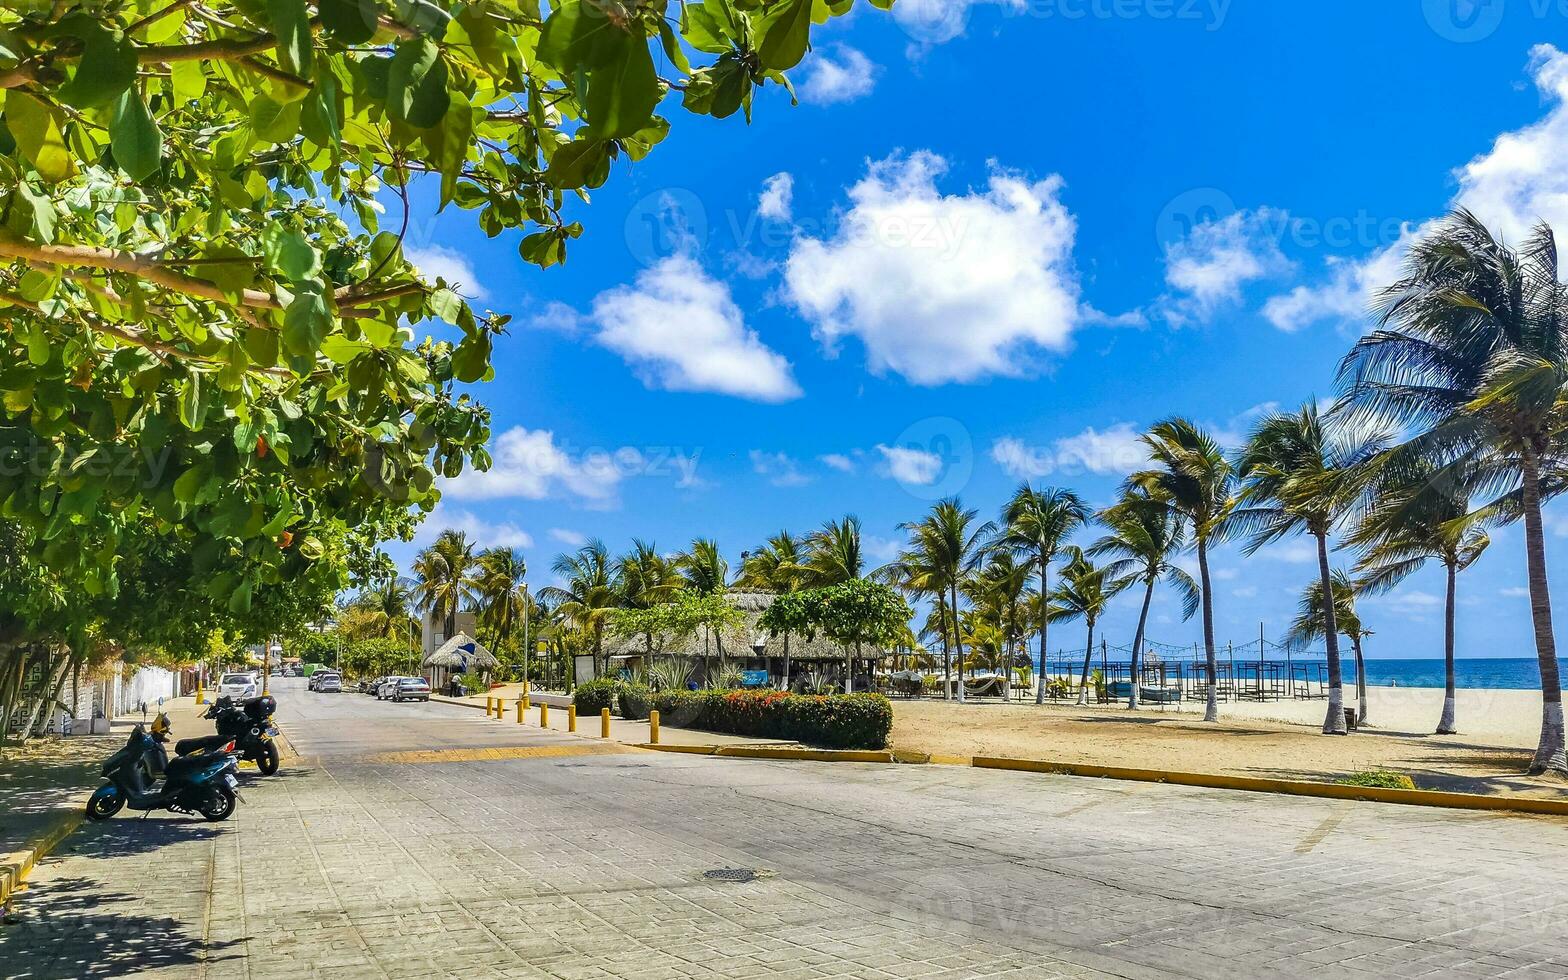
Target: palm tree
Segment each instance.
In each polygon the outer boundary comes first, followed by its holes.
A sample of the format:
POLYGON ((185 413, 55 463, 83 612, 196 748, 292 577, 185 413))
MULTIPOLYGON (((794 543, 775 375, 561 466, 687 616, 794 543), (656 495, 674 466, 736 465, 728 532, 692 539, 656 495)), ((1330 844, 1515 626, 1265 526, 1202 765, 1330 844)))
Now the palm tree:
POLYGON ((986 564, 966 580, 964 591, 971 601, 975 622, 970 631, 971 636, 985 634, 987 643, 995 648, 1003 674, 1003 697, 1009 699, 1013 668, 1013 653, 1019 640, 1025 634, 1032 569, 1026 564, 1019 564, 1009 551, 991 551, 986 564))
POLYGON ((852 514, 839 521, 829 521, 807 538, 807 552, 804 563, 807 584, 814 587, 823 587, 844 583, 861 577, 864 570, 860 521, 852 514))
POLYGON ((942 578, 940 563, 935 557, 935 548, 924 541, 919 533, 912 532, 910 543, 893 561, 873 571, 871 577, 901 591, 913 608, 922 600, 929 600, 933 603, 919 633, 919 638, 928 641, 934 637, 940 642, 946 683, 943 698, 951 697, 951 653, 946 584, 942 578))
POLYGON ((1376 501, 1350 538, 1364 549, 1356 570, 1362 574, 1356 585, 1360 591, 1388 592, 1432 559, 1442 564, 1446 575, 1444 652, 1445 668, 1445 699, 1436 734, 1456 733, 1455 621, 1458 573, 1473 564, 1490 544, 1489 536, 1477 526, 1483 514, 1471 514, 1469 494, 1445 480, 1435 480, 1430 464, 1380 482, 1376 501))
MULTIPOLYGON (((1067 537, 1088 521, 1090 511, 1086 504, 1071 490, 1052 488, 1037 490, 1024 482, 1003 509, 1001 531, 992 546, 1010 551, 1037 567, 1039 578, 1039 593, 1041 597, 1049 595, 1049 570, 1067 537)), ((1049 616, 1046 603, 1042 598, 1038 620, 1039 646, 1039 674, 1037 679, 1036 702, 1043 705, 1046 691, 1046 660, 1049 616)))
POLYGON ((414 561, 413 568, 417 580, 412 594, 421 611, 432 614, 442 622, 444 637, 449 639, 456 634, 456 616, 462 606, 474 604, 477 582, 473 574, 476 562, 474 547, 464 532, 445 529, 432 544, 419 552, 414 561))
MULTIPOLYGON (((616 560, 616 571, 620 587, 620 602, 627 609, 649 609, 669 601, 685 584, 673 562, 660 555, 653 542, 633 538, 633 549, 616 560)), ((644 653, 647 663, 651 665, 654 652, 654 637, 651 629, 644 633, 644 653)))
MULTIPOLYGON (((803 566, 804 555, 801 542, 788 531, 781 531, 768 540, 765 546, 745 556, 737 583, 743 587, 763 589, 778 594, 784 594, 796 591, 801 587, 807 571, 803 566)), ((783 681, 785 691, 790 688, 790 633, 786 630, 783 636, 783 681)))
MULTIPOLYGON (((478 555, 475 587, 479 622, 487 628, 498 648, 507 649, 519 626, 528 623, 531 601, 526 582, 527 564, 522 551, 511 548, 491 548, 478 555)), ((524 627, 523 646, 525 681, 529 638, 524 627)))
POLYGON ((596 669, 602 674, 608 672, 608 662, 602 663, 604 621, 619 602, 619 582, 607 549, 601 540, 592 539, 576 552, 557 556, 552 565, 552 571, 564 582, 564 586, 550 586, 540 591, 541 597, 555 603, 557 614, 591 637, 596 669))
POLYGON ((1131 682, 1128 709, 1137 709, 1140 683, 1140 657, 1146 633, 1147 619, 1156 584, 1162 579, 1177 589, 1182 598, 1184 619, 1191 619, 1201 604, 1201 589, 1186 571, 1175 564, 1175 556, 1186 548, 1186 519, 1181 513, 1137 488, 1127 488, 1119 502, 1101 513, 1098 518, 1110 531, 1086 550, 1089 556, 1113 558, 1106 570, 1113 578, 1144 582, 1145 590, 1132 649, 1131 682))
POLYGON ((723 592, 728 582, 728 563, 721 555, 716 541, 709 539, 694 539, 688 550, 677 555, 673 562, 690 589, 703 593, 723 592))
MULTIPOLYGON (((1376 441, 1365 439, 1350 445, 1330 437, 1315 403, 1307 403, 1295 414, 1271 413, 1260 420, 1238 460, 1237 471, 1244 483, 1239 509, 1231 516, 1237 528, 1252 532, 1245 552, 1250 555, 1267 544, 1304 529, 1317 543, 1320 584, 1323 593, 1332 595, 1332 576, 1328 556, 1328 538, 1364 488, 1367 470, 1364 464, 1378 449, 1376 441)), ((1341 663, 1334 603, 1322 604, 1323 634, 1328 656, 1329 694, 1323 734, 1347 734, 1343 702, 1341 663)))
MULTIPOLYGON (((1333 619, 1340 633, 1351 640, 1356 661, 1358 698, 1361 724, 1369 724, 1367 717, 1368 712, 1365 667, 1362 640, 1373 633, 1364 627, 1355 605, 1356 585, 1343 570, 1335 569, 1330 578, 1333 598, 1333 619)), ((1296 649, 1302 649, 1323 636, 1324 625, 1327 619, 1323 602, 1323 588, 1321 582, 1311 582, 1304 590, 1298 604, 1299 613, 1285 636, 1286 645, 1296 649)))
POLYGON ((1218 721, 1217 670, 1213 618, 1213 591, 1208 559, 1209 547, 1227 537, 1229 516, 1234 506, 1235 473, 1216 440, 1188 419, 1174 418, 1157 423, 1141 438, 1149 450, 1154 467, 1131 474, 1126 484, 1144 490, 1150 497, 1169 506, 1186 520, 1198 560, 1208 697, 1204 721, 1218 721))
POLYGON ((414 594, 409 582, 393 575, 377 581, 354 598, 353 606, 366 615, 371 634, 377 637, 408 641, 419 626, 411 611, 414 605, 414 594))
POLYGON ((1384 292, 1378 311, 1380 327, 1364 336, 1343 361, 1339 372, 1351 410, 1369 417, 1389 417, 1418 433, 1399 449, 1400 455, 1430 460, 1445 479, 1487 495, 1502 494, 1493 502, 1500 517, 1524 520, 1527 578, 1543 699, 1541 734, 1529 771, 1568 773, 1562 702, 1546 563, 1541 501, 1566 486, 1560 478, 1568 413, 1563 381, 1568 375, 1568 319, 1553 232, 1544 224, 1537 227, 1517 252, 1495 238, 1474 215, 1458 210, 1431 235, 1409 247, 1403 277, 1384 292))
POLYGON ((952 622, 955 657, 959 665, 958 701, 966 701, 963 670, 964 651, 959 622, 959 588, 964 575, 973 568, 986 552, 984 545, 994 534, 995 526, 989 522, 976 526, 977 511, 964 509, 956 498, 947 498, 937 502, 920 522, 904 524, 900 527, 914 535, 914 546, 911 550, 928 573, 929 585, 941 589, 950 601, 949 608, 952 622))
POLYGON ((1068 561, 1062 572, 1061 580, 1050 596, 1047 616, 1053 621, 1066 621, 1083 617, 1087 626, 1087 638, 1077 704, 1088 704, 1088 683, 1096 623, 1113 597, 1132 583, 1128 578, 1117 579, 1111 574, 1110 567, 1096 567, 1082 549, 1071 545, 1066 552, 1068 561))

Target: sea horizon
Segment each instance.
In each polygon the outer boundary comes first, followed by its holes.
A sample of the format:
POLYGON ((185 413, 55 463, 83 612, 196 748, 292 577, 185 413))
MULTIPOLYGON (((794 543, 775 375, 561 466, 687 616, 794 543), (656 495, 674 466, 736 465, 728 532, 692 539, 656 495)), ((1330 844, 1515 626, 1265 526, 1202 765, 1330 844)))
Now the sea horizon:
MULTIPOLYGON (((1540 690, 1540 676, 1537 658, 1521 657, 1455 658, 1456 689, 1540 690)), ((1366 662, 1368 686, 1406 688, 1443 688, 1446 684, 1443 658, 1368 658, 1366 662)), ((1354 678, 1354 656, 1347 650, 1343 653, 1344 679, 1348 685, 1354 678)), ((1325 662, 1321 655, 1292 656, 1291 663, 1298 665, 1325 662)), ((1559 672, 1568 688, 1568 661, 1560 661, 1559 672)), ((1062 662, 1054 651, 1049 661, 1054 673, 1062 662)), ((1237 666, 1257 662, 1238 656, 1233 660, 1237 666)), ((1268 663, 1285 663, 1284 657, 1269 656, 1268 663)), ((1221 664, 1233 662, 1222 652, 1219 658, 1221 664)), ((1097 653, 1090 666, 1099 667, 1099 657, 1097 653)), ((1070 654, 1064 662, 1071 666, 1075 659, 1070 654)), ((1167 663, 1179 662, 1168 657, 1167 663)), ((1189 658, 1180 663, 1191 663, 1189 658)))

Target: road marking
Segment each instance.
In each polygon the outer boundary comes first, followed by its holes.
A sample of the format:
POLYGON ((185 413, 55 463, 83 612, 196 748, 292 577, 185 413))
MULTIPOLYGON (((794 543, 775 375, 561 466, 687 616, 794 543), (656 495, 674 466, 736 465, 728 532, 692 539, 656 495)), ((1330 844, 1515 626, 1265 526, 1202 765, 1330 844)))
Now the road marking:
POLYGON ((392 764, 417 764, 570 757, 590 755, 624 754, 636 751, 633 747, 619 744, 590 743, 580 745, 495 747, 491 748, 467 748, 436 750, 423 750, 383 753, 366 757, 367 762, 392 764))
POLYGON ((1345 818, 1347 814, 1336 814, 1325 819, 1302 839, 1295 848, 1294 852, 1299 855, 1309 854, 1338 827, 1345 818))

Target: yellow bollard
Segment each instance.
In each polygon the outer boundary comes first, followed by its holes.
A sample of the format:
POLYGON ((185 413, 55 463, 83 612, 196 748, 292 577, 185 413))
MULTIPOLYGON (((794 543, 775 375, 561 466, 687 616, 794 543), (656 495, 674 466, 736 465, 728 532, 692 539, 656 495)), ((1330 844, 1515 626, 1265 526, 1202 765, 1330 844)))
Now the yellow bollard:
POLYGON ((520 698, 516 704, 516 723, 520 725, 525 724, 525 712, 524 701, 520 698))
POLYGON ((486 701, 485 712, 488 718, 494 713, 493 698, 487 695, 486 701))
POLYGON ((607 739, 610 737, 611 720, 610 710, 604 707, 601 711, 601 737, 607 739))
POLYGON ((199 705, 205 703, 204 691, 200 679, 197 680, 195 695, 195 703, 199 705))
POLYGON ((539 704, 539 723, 541 728, 548 728, 548 709, 549 705, 546 703, 539 704))
POLYGON ((656 710, 652 710, 649 715, 650 731, 650 744, 656 745, 659 744, 659 712, 656 710))
POLYGON ((577 731, 577 715, 575 705, 568 705, 568 731, 574 733, 577 731))

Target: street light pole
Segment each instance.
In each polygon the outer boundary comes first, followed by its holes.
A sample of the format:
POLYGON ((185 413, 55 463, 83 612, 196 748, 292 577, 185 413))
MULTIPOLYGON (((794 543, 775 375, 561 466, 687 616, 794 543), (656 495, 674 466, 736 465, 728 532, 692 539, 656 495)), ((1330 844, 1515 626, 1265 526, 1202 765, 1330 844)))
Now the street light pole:
POLYGON ((530 648, 529 625, 529 613, 530 597, 527 584, 525 581, 522 586, 523 600, 523 689, 525 693, 529 688, 529 660, 530 648))

